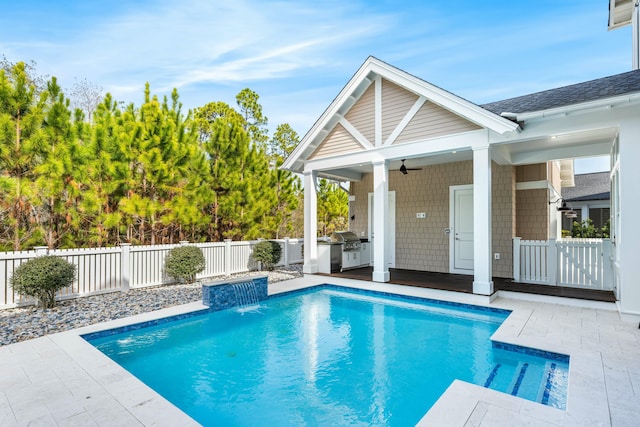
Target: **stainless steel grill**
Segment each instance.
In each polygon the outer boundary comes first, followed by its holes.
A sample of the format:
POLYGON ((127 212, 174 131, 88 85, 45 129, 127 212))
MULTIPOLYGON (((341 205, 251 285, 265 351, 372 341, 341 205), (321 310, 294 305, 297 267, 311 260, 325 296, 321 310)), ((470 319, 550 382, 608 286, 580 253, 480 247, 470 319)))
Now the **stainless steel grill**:
POLYGON ((339 231, 331 234, 330 239, 333 242, 342 243, 342 249, 344 252, 355 251, 360 251, 361 247, 361 241, 359 237, 355 233, 348 231, 339 231))

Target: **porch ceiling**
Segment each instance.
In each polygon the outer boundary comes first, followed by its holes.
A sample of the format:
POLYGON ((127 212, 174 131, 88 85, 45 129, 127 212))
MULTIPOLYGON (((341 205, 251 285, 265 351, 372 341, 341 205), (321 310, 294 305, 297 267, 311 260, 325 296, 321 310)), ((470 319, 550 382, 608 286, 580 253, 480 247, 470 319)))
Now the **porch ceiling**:
POLYGON ((522 165, 557 160, 608 155, 618 133, 618 128, 605 128, 554 135, 547 135, 539 137, 501 143, 497 143, 492 146, 493 160, 500 164, 522 165))
MULTIPOLYGON (((406 168, 419 168, 432 165, 465 161, 474 159, 472 150, 468 149, 466 150, 459 150, 419 157, 404 157, 406 168)), ((363 174, 373 172, 373 167, 372 163, 362 163, 334 169, 319 171, 319 175, 322 177, 341 180, 359 181, 363 174)), ((402 159, 389 159, 389 170, 393 172, 398 171, 402 163, 402 159)))
MULTIPOLYGON (((496 142, 492 144, 492 159, 497 163, 503 165, 521 165, 545 162, 549 161, 608 155, 618 132, 616 128, 599 129, 518 140, 514 141, 496 142)), ((441 152, 423 156, 403 156, 406 160, 405 165, 409 168, 418 168, 431 165, 473 160, 473 152, 470 148, 453 151, 441 152)), ((347 165, 343 164, 339 167, 319 171, 320 176, 331 179, 357 181, 362 180, 362 175, 373 171, 372 163, 362 163, 347 165)), ((389 159, 389 170, 394 171, 401 167, 401 158, 389 159)))

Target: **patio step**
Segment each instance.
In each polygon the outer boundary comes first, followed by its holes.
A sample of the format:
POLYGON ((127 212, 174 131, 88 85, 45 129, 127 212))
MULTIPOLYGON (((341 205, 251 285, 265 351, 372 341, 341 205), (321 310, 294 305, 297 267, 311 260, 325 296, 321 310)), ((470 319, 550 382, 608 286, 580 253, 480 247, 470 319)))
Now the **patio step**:
POLYGON ((484 383, 484 387, 531 400, 541 403, 549 401, 550 391, 553 385, 555 369, 555 364, 548 363, 544 366, 538 366, 523 362, 516 364, 509 364, 499 363, 495 364, 484 383))

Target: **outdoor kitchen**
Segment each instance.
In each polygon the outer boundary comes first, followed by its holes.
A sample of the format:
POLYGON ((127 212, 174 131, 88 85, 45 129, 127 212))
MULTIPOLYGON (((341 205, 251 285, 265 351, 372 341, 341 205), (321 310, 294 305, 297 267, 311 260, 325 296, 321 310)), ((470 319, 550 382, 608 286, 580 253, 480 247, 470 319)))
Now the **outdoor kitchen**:
POLYGON ((370 265, 371 250, 369 241, 365 239, 360 239, 354 232, 346 231, 338 231, 333 233, 326 239, 318 240, 318 272, 327 274, 339 272, 349 269, 362 267, 370 265))

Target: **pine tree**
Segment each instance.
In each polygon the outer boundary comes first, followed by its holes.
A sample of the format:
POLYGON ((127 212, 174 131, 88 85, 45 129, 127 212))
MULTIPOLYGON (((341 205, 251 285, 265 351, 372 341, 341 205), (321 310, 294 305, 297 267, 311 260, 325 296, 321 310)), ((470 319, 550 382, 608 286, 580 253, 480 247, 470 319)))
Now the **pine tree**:
POLYGON ((247 87, 237 94, 236 99, 243 121, 243 127, 249 136, 253 144, 261 148, 265 148, 268 138, 266 127, 268 123, 267 117, 263 115, 262 106, 259 102, 259 95, 247 87))
POLYGON ((276 239, 289 235, 294 229, 292 218, 293 213, 298 206, 301 193, 298 190, 300 186, 300 180, 290 172, 280 169, 285 159, 300 141, 298 134, 287 124, 282 124, 277 127, 273 137, 270 141, 269 146, 269 152, 273 166, 271 173, 272 184, 275 191, 275 202, 268 217, 264 220, 271 222, 271 227, 274 231, 276 239))
POLYGON ((79 220, 75 203, 80 191, 80 187, 76 179, 74 172, 81 168, 84 161, 72 122, 69 101, 62 92, 56 78, 52 77, 47 86, 47 91, 52 102, 44 118, 43 126, 44 140, 42 155, 42 163, 34 168, 37 189, 40 202, 38 221, 43 230, 44 239, 46 244, 49 248, 54 248, 61 244, 67 247, 75 245, 74 238, 74 233, 78 228, 79 220))
POLYGON ((348 206, 348 193, 342 189, 337 182, 333 182, 322 178, 319 183, 318 196, 318 230, 324 235, 328 235, 337 230, 343 230, 347 228, 348 206))
POLYGON ((120 141, 120 150, 129 163, 128 188, 127 198, 120 200, 120 208, 128 220, 128 238, 141 244, 155 244, 161 242, 162 230, 157 226, 162 225, 164 215, 170 215, 170 201, 181 192, 180 183, 184 175, 190 152, 190 145, 196 144, 196 132, 187 130, 180 111, 181 107, 176 89, 172 94, 170 106, 166 97, 161 104, 156 96, 151 97, 148 83, 145 88, 145 103, 137 110, 130 106, 125 112, 124 139, 120 141))
POLYGON ((46 138, 43 129, 43 122, 47 105, 48 93, 45 91, 36 96, 37 88, 27 74, 25 63, 19 62, 12 69, 8 76, 4 70, 0 70, 0 172, 0 196, 3 221, 3 245, 18 250, 40 240, 41 236, 37 235, 37 228, 32 225, 37 223, 35 205, 36 201, 34 179, 34 169, 42 160, 46 138))

